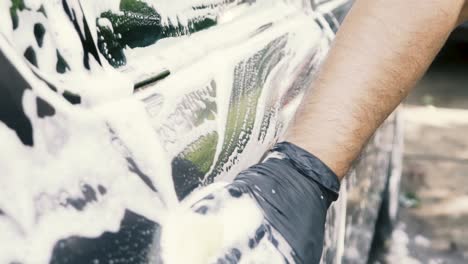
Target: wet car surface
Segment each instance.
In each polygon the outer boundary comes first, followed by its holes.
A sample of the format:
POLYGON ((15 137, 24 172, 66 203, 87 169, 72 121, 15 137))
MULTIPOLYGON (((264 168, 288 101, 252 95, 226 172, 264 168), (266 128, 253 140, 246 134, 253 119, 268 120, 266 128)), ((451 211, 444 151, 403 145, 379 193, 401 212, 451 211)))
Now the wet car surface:
MULTIPOLYGON (((6 10, 11 21, 1 28, 1 72, 0 79, 2 136, 9 141, 16 136, 22 145, 10 143, 11 155, 1 156, 8 175, 1 180, 12 195, 0 196, 0 230, 8 230, 0 239, 3 243, 11 240, 11 247, 0 255, 0 261, 30 263, 32 258, 54 263, 159 263, 158 244, 160 230, 155 213, 146 207, 155 200, 166 206, 170 199, 163 199, 166 186, 159 180, 161 171, 166 172, 173 181, 177 199, 181 200, 197 188, 214 182, 231 180, 242 170, 258 162, 266 151, 276 142, 281 140, 305 92, 310 86, 313 75, 327 51, 340 22, 350 7, 350 1, 278 1, 273 4, 267 1, 209 1, 195 5, 185 1, 173 6, 167 1, 145 1, 121 0, 107 6, 83 1, 65 1, 30 5, 22 1, 12 1, 6 10), (121 130, 114 120, 97 125, 101 134, 91 133, 85 139, 78 134, 95 128, 81 119, 94 119, 87 112, 130 97, 143 103, 144 111, 135 111, 135 116, 146 115, 139 124, 153 133, 139 134, 137 126, 133 134, 121 130), (118 162, 126 174, 120 178, 108 176, 104 169, 109 166, 105 158, 76 156, 67 152, 69 146, 73 150, 107 153, 118 162), (32 176, 46 187, 16 192, 32 176), (154 154, 141 149, 153 147, 162 149, 156 156, 154 168, 145 163, 145 157, 154 154), (37 256, 25 256, 17 252, 22 249, 36 252, 37 256), (53 235, 44 235, 44 231, 55 227, 53 235), (65 171, 63 178, 53 177, 58 171, 65 171), (104 140, 117 149, 116 153, 105 145, 104 140), (58 168, 42 165, 54 162, 58 168), (11 160, 27 160, 17 165, 11 160), (25 166, 25 171, 16 170, 17 166, 25 166)), ((341 197, 329 212, 323 257, 323 263, 364 263, 369 252, 379 211, 386 194, 397 192, 401 156, 398 117, 394 114, 373 138, 343 185, 341 197)), ((122 104, 113 116, 118 119, 128 105, 122 104)))

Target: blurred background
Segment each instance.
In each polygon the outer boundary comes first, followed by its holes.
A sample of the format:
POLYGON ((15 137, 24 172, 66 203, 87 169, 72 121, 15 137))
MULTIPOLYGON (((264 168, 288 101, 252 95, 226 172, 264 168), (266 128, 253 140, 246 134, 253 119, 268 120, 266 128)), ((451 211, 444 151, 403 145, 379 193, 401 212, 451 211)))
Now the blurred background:
POLYGON ((463 25, 454 31, 449 40, 427 73, 407 99, 402 110, 405 128, 403 174, 401 186, 399 220, 391 237, 385 243, 383 252, 371 263, 468 263, 468 25, 463 25))

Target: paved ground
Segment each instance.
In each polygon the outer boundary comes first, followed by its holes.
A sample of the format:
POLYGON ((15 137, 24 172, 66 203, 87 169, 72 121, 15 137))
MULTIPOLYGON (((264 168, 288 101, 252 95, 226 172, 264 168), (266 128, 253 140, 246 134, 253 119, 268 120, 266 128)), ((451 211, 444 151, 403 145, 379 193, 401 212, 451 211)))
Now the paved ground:
POLYGON ((386 244, 389 252, 379 262, 388 263, 468 263, 468 109, 468 61, 465 53, 460 53, 460 43, 452 43, 450 48, 441 56, 408 99, 403 114, 405 121, 405 150, 403 178, 402 182, 400 220, 391 240, 386 244))

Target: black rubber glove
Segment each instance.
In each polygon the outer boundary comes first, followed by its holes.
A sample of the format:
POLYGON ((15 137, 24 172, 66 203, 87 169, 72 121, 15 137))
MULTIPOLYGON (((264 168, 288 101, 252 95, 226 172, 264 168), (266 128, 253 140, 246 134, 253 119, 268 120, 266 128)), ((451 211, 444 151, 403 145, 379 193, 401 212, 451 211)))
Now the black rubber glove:
MULTIPOLYGON (((248 245, 251 250, 264 239, 268 239, 278 249, 278 235, 288 244, 291 251, 289 258, 282 251, 286 264, 291 259, 296 263, 319 263, 323 247, 324 233, 324 227, 327 211, 331 203, 337 199, 340 186, 337 176, 322 162, 317 158, 304 150, 290 143, 284 142, 276 145, 268 154, 262 163, 256 165, 240 173, 232 183, 226 186, 223 192, 229 192, 230 196, 235 198, 247 195, 255 199, 262 211, 265 218, 264 222, 257 230, 248 241, 248 245)), ((218 201, 222 195, 218 192, 210 195, 195 204, 192 209, 201 214, 206 214, 219 210, 220 206, 230 206, 218 201), (208 200, 213 201, 206 205, 208 200)), ((236 248, 232 248, 224 257, 219 259, 217 263, 237 263, 242 257, 242 252, 236 248)))

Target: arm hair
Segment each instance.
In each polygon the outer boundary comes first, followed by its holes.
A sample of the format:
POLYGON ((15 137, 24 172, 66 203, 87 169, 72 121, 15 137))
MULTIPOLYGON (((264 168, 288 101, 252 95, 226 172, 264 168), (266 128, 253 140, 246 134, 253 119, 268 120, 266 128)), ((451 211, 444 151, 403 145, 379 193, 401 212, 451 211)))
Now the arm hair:
POLYGON ((426 70, 447 39, 451 31, 467 17, 462 11, 468 12, 464 0, 441 1, 437 0, 357 0, 350 11, 336 37, 331 49, 318 74, 310 92, 297 116, 298 121, 293 125, 288 140, 306 149, 318 157, 325 163, 341 178, 345 175, 365 144, 380 125, 407 95, 426 70))

